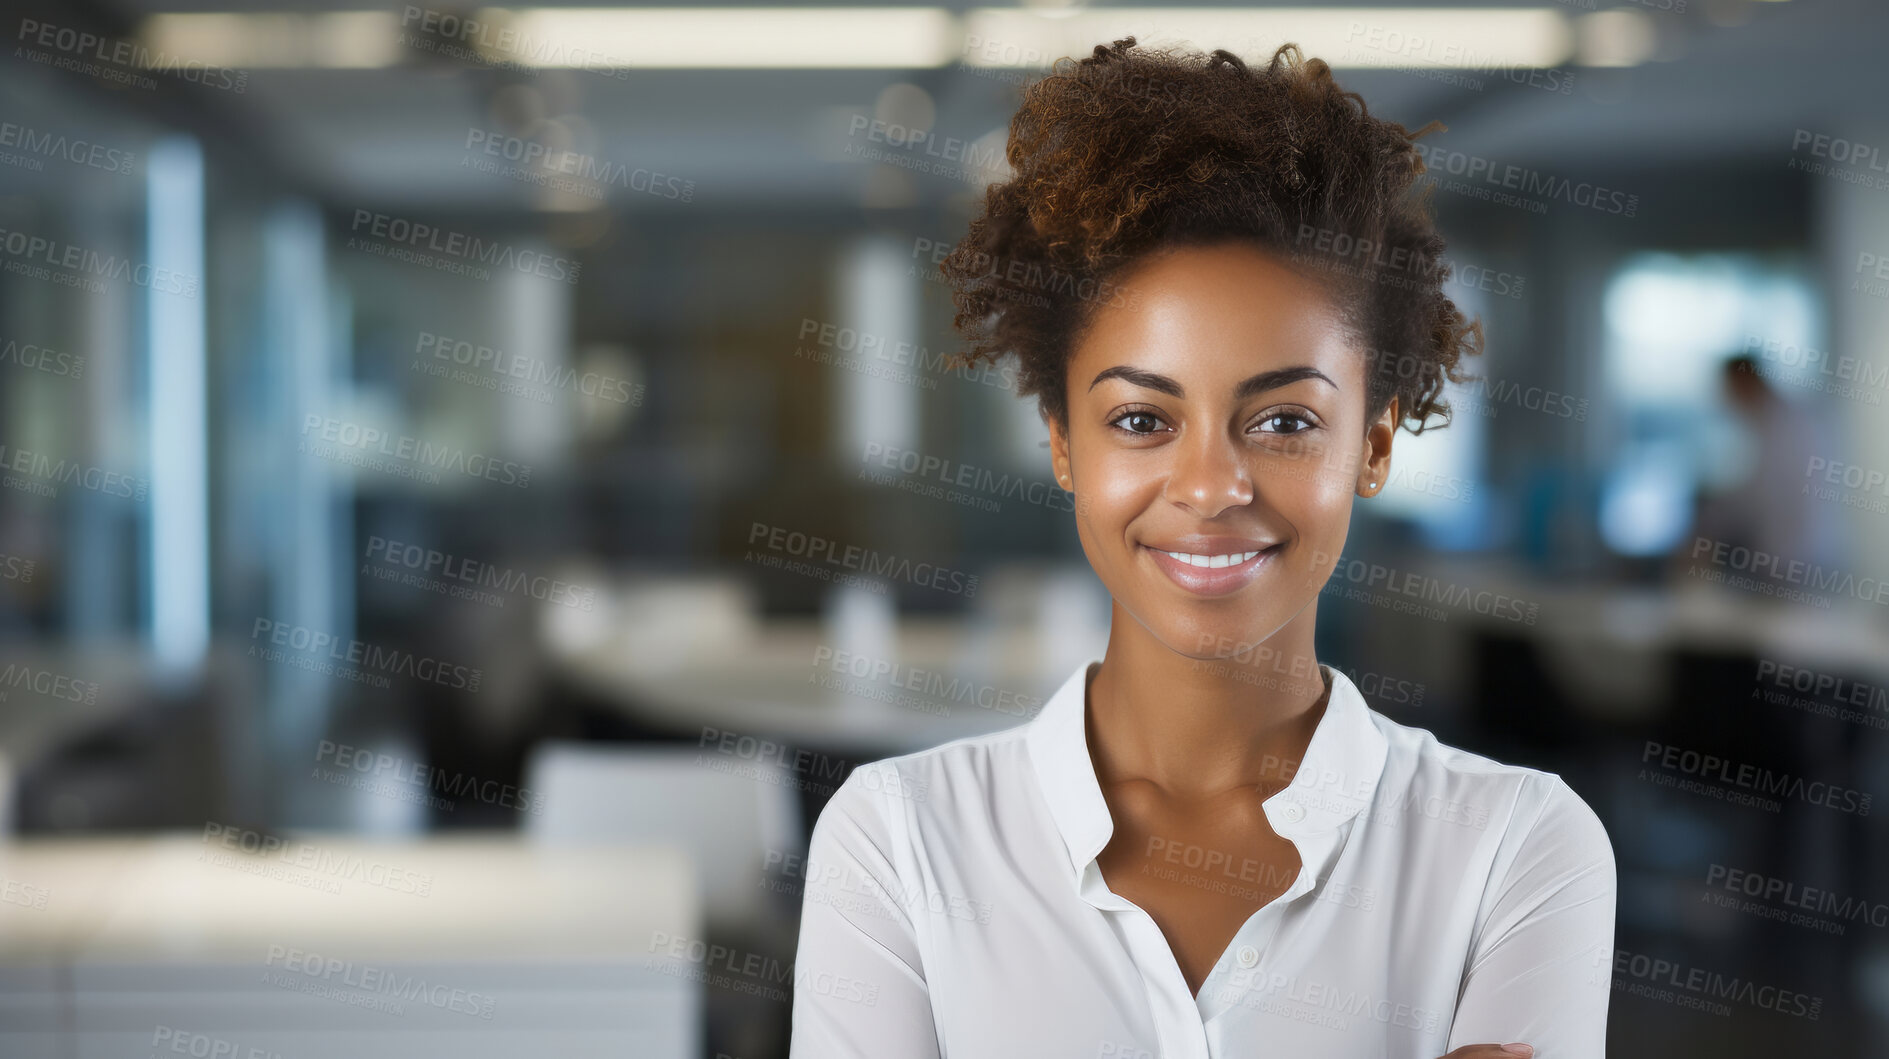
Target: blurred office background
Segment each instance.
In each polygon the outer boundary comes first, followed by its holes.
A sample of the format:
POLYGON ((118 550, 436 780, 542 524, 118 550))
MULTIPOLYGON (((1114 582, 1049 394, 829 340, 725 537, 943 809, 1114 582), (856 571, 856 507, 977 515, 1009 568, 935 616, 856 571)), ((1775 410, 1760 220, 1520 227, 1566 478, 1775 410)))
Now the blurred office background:
POLYGON ((1863 795, 1889 793, 1889 591, 1889 264, 1889 10, 1870 0, 1671 0, 1156 8, 1091 5, 685 8, 74 0, 11 8, 0 81, 0 721, 0 1053, 23 1056, 189 1054, 784 1056, 805 836, 826 796, 856 764, 1021 722, 1107 636, 1107 599, 1081 555, 1035 412, 1001 372, 944 370, 952 306, 931 272, 993 179, 1020 86, 1053 59, 1129 33, 1263 58, 1286 39, 1331 62, 1378 114, 1449 128, 1426 139, 1459 304, 1485 319, 1489 349, 1448 430, 1400 441, 1388 491, 1357 509, 1340 587, 1321 607, 1321 658, 1346 670, 1384 714, 1476 751, 1562 773, 1609 825, 1621 878, 1611 1055, 1889 1055, 1889 842, 1863 795), (1752 805, 1740 767, 1823 785, 1752 805), (1372 567, 1440 591, 1416 613, 1372 567))

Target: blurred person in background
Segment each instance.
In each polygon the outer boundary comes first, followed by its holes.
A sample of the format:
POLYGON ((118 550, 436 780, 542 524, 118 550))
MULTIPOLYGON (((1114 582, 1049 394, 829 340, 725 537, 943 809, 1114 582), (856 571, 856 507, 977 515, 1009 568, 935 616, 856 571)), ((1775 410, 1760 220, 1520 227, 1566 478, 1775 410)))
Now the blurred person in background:
POLYGON ((1617 888, 1612 845, 1595 812, 1557 775, 1461 751, 1371 710, 1350 679, 1313 657, 1317 603, 1341 562, 1353 501, 1382 490, 1398 426, 1419 434, 1483 336, 1442 291, 1448 272, 1426 198, 1409 193, 1424 167, 1412 132, 1376 116, 1290 43, 1253 69, 1232 54, 1147 50, 1128 36, 1031 84, 1009 130, 1010 181, 996 185, 945 267, 975 359, 1017 355, 1021 395, 1037 397, 1086 557, 1114 600, 1106 657, 1077 668, 1028 724, 856 768, 821 813, 812 836, 796 967, 791 1054, 814 1057, 1372 1055, 1404 1059, 1603 1056, 1617 888), (1318 1017, 1362 999, 1379 1018, 1318 1017))
POLYGON ((1721 368, 1721 393, 1750 436, 1753 459, 1748 472, 1732 487, 1703 495, 1698 502, 1694 534, 1682 539, 1676 558, 1685 563, 1699 537, 1753 550, 1787 563, 1795 560, 1830 570, 1843 562, 1841 527, 1836 506, 1807 495, 1821 481, 1809 473, 1814 461, 1838 451, 1815 412, 1804 402, 1787 399, 1761 376, 1758 358, 1746 353, 1729 357, 1721 368))

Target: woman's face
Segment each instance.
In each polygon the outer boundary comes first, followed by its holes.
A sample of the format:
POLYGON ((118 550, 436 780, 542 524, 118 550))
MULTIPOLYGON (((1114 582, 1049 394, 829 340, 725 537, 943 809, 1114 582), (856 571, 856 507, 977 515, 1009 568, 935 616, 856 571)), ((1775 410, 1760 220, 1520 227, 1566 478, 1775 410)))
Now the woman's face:
POLYGON ((1247 244, 1169 249, 1137 264, 1120 282, 1135 294, 1128 307, 1104 303, 1071 356, 1067 374, 1068 432, 1051 423, 1052 451, 1057 478, 1076 495, 1076 523, 1085 554, 1116 602, 1167 647, 1190 658, 1244 658, 1302 613, 1307 623, 1346 540, 1352 496, 1374 494, 1386 479, 1396 408, 1366 424, 1366 355, 1341 325, 1337 309, 1323 288, 1247 244))

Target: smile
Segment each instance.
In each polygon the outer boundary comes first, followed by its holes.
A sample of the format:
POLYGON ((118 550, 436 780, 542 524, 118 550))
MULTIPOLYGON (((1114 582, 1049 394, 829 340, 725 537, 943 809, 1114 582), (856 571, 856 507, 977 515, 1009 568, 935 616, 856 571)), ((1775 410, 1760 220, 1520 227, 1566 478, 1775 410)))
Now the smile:
POLYGON ((1233 554, 1203 555, 1169 551, 1162 553, 1197 567, 1217 568, 1241 564, 1258 556, 1261 552, 1255 551, 1233 554))
POLYGON ((1237 591, 1256 577, 1278 551, 1280 546, 1275 545, 1264 549, 1208 554, 1161 550, 1143 545, 1142 548, 1174 583, 1192 594, 1203 596, 1219 596, 1237 591))

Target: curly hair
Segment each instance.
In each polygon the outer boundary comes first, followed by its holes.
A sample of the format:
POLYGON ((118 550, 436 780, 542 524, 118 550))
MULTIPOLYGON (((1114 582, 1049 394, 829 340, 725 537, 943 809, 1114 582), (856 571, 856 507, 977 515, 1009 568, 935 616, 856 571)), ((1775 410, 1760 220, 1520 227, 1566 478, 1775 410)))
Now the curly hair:
POLYGON ((1442 126, 1435 121, 1415 132, 1369 113, 1358 94, 1341 90, 1323 59, 1306 59, 1296 44, 1281 45, 1265 68, 1249 68, 1236 54, 1138 48, 1130 35, 1079 61, 1066 57, 1028 87, 1011 123, 1005 152, 1012 179, 988 186, 982 211, 939 267, 957 310, 953 324, 972 344, 948 362, 960 368, 1015 353, 1019 395, 1037 395, 1040 413, 1067 428, 1065 378, 1069 357, 1100 305, 1133 305, 1137 293, 1117 280, 1148 253, 1243 240, 1326 282, 1346 326, 1368 353, 1367 411, 1372 422, 1398 397, 1400 425, 1416 434, 1450 419, 1443 386, 1470 378, 1457 370, 1461 357, 1482 351, 1481 321, 1468 321, 1442 290, 1450 274, 1425 192, 1409 193, 1425 166, 1414 140, 1442 126))

